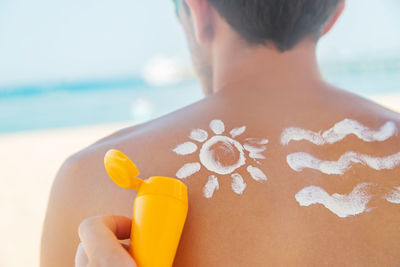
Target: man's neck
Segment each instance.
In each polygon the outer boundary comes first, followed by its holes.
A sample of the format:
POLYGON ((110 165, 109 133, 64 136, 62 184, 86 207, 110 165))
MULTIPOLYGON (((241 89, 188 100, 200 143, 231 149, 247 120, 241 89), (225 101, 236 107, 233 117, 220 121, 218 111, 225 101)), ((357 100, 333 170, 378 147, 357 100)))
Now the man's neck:
POLYGON ((290 90, 299 82, 322 81, 316 58, 315 45, 308 42, 303 42, 290 51, 283 53, 271 48, 267 48, 263 46, 255 46, 251 47, 241 45, 236 42, 237 45, 227 45, 215 48, 215 53, 213 91, 216 92, 223 90, 236 90, 254 88, 267 85, 276 86, 290 90))

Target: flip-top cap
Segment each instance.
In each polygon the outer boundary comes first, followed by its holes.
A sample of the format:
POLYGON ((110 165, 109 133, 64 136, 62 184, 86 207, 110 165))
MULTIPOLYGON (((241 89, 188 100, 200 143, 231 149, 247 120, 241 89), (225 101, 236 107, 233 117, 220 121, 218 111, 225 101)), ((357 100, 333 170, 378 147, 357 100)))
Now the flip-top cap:
POLYGON ((104 160, 104 164, 107 172, 111 179, 119 186, 123 188, 130 189, 139 190, 143 182, 144 181, 137 177, 140 174, 139 171, 133 162, 125 155, 121 152, 117 150, 109 150, 106 154, 104 160))

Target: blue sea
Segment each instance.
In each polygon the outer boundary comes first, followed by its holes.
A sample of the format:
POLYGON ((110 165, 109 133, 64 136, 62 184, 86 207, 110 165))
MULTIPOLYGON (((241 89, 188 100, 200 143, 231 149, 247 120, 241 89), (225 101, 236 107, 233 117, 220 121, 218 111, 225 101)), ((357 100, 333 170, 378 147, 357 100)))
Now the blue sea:
POLYGON ((134 123, 141 122, 161 116, 202 98, 202 92, 196 81, 190 81, 172 86, 150 86, 139 78, 122 81, 83 83, 71 83, 43 86, 16 88, 0 91, 0 133, 42 129, 122 122, 132 121, 134 123))
MULTIPOLYGON (((0 88, 0 133, 4 133, 85 125, 90 125, 131 121, 133 123, 141 122, 161 116, 199 100, 203 97, 201 87, 195 79, 168 86, 151 86, 138 76, 137 78, 104 81, 65 83, 7 88, 0 88)), ((351 63, 337 66, 324 66, 324 75, 327 80, 336 85, 363 96, 367 97, 375 95, 400 92, 400 60, 394 60, 390 62, 380 63, 375 62, 366 64, 351 63)))

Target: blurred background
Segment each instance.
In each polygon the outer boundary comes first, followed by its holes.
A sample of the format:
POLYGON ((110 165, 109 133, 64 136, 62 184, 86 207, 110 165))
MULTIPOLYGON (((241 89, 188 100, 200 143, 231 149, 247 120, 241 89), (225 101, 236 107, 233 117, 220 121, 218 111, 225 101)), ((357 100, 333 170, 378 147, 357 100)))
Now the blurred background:
MULTIPOLYGON (((0 266, 38 266, 41 228, 51 185, 58 168, 68 156, 104 136, 124 127, 152 119, 194 102, 202 98, 201 89, 193 74, 184 36, 175 17, 171 0, 148 0, 144 1, 122 0, 0 0, 0 171, 0 208, 1 212, 0 229, 0 266)), ((321 41, 318 50, 319 59, 326 79, 336 85, 380 103, 394 110, 400 111, 400 3, 396 0, 348 0, 347 8, 339 22, 332 32, 321 41)))

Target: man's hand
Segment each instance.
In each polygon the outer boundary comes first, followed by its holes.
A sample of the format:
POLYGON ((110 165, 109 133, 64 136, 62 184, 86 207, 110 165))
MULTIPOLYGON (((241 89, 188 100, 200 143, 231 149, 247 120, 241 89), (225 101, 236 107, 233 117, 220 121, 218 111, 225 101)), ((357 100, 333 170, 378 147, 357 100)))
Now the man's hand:
POLYGON ((104 266, 137 267, 134 261, 127 251, 125 247, 118 241, 130 238, 131 224, 131 220, 125 217, 117 216, 108 216, 106 217, 94 217, 84 220, 79 227, 79 234, 81 242, 77 250, 75 260, 75 267, 100 266, 104 266))

